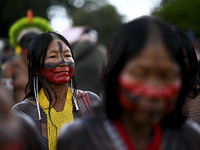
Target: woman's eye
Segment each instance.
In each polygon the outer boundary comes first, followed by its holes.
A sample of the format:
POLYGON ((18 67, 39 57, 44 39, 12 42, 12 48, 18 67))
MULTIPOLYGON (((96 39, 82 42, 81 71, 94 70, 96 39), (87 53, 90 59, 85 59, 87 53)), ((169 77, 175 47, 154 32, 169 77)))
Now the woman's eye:
POLYGON ((147 75, 146 74, 144 71, 139 70, 132 70, 131 73, 134 77, 139 78, 143 78, 147 75))
POLYGON ((68 54, 66 55, 64 56, 66 57, 70 57, 72 56, 68 54))
POLYGON ((161 78, 166 81, 171 81, 175 79, 176 78, 176 74, 172 73, 163 73, 162 75, 161 73, 161 78))
POLYGON ((48 58, 55 58, 57 56, 51 55, 53 56, 49 56, 48 58))

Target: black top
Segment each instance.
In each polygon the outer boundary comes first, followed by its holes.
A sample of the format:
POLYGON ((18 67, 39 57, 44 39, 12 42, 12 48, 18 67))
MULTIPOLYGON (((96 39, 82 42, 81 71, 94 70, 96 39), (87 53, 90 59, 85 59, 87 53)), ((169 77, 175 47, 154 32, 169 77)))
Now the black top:
MULTIPOLYGON (((67 125, 61 130, 58 142, 58 150, 81 150, 85 149, 90 150, 126 150, 127 148, 123 142, 114 125, 105 116, 101 116, 95 115, 83 120, 77 120, 72 124, 67 125)), ((196 123, 191 120, 186 119, 182 126, 174 128, 167 128, 166 130, 162 131, 162 135, 161 150, 200 150, 200 126, 196 123)))

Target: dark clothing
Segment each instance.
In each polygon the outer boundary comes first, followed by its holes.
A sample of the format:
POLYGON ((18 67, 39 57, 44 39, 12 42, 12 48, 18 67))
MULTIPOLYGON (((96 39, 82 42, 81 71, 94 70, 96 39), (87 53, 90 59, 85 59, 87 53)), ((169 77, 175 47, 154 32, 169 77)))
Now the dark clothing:
MULTIPOLYGON (((42 144, 39 138, 39 135, 37 133, 37 129, 32 119, 27 115, 23 113, 15 113, 14 115, 17 120, 19 123, 19 128, 18 130, 19 134, 22 139, 20 140, 22 141, 24 145, 21 147, 25 148, 22 150, 42 150, 43 148, 42 149, 42 144)), ((15 150, 18 148, 14 147, 14 149, 9 149, 11 150, 15 150)), ((15 124, 16 126, 18 125, 16 124, 15 124)))
MULTIPOLYGON (((105 118, 107 117, 91 116, 93 117, 88 118, 84 120, 78 120, 73 124, 69 124, 63 128, 59 138, 58 145, 58 150, 66 150, 64 149, 73 150, 81 150, 85 149, 90 150, 126 150, 127 148, 115 127, 112 122, 105 118)), ((191 120, 186 120, 182 126, 174 128, 169 128, 163 131, 162 130, 162 135, 161 150, 200 150, 200 127, 196 123, 191 120)))
POLYGON ((106 59, 106 50, 104 46, 89 42, 79 42, 73 45, 73 53, 75 60, 75 67, 74 71, 77 82, 77 88, 82 90, 91 91, 95 93, 100 96, 100 92, 101 86, 100 87, 102 71, 105 65, 106 59))

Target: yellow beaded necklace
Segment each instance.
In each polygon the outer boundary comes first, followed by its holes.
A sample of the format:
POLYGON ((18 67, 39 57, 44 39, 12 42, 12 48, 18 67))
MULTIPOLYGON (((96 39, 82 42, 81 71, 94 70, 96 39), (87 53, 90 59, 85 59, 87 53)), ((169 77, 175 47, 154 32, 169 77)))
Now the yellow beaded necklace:
POLYGON ((70 90, 70 88, 68 88, 68 90, 65 105, 63 111, 59 112, 58 112, 52 107, 49 113, 49 101, 46 97, 44 93, 43 89, 41 89, 38 95, 39 97, 39 101, 40 105, 44 111, 47 115, 47 124, 48 140, 49 150, 55 150, 57 145, 57 137, 59 133, 59 131, 63 124, 68 123, 74 121, 73 115, 72 112, 73 108, 72 101, 72 94, 70 90))

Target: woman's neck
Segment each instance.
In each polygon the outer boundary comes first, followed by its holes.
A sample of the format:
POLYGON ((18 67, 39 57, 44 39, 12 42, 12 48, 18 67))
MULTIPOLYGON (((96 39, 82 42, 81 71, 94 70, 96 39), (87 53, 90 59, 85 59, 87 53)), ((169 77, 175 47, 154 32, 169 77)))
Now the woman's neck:
POLYGON ((140 124, 136 122, 131 114, 127 114, 126 112, 122 114, 122 122, 125 129, 128 135, 132 142, 135 146, 137 149, 141 150, 146 148, 149 144, 153 138, 153 130, 154 126, 149 124, 140 124))
MULTIPOLYGON (((55 84, 50 86, 54 89, 53 90, 50 88, 49 87, 51 97, 52 99, 51 105, 53 106, 56 111, 58 111, 58 112, 63 110, 64 108, 67 95, 68 89, 68 84, 57 85, 55 84), (57 99, 56 100, 55 94, 56 92, 57 99), (55 90, 55 93, 54 92, 55 90)), ((46 96, 49 101, 50 101, 50 98, 45 89, 43 89, 46 96)))

